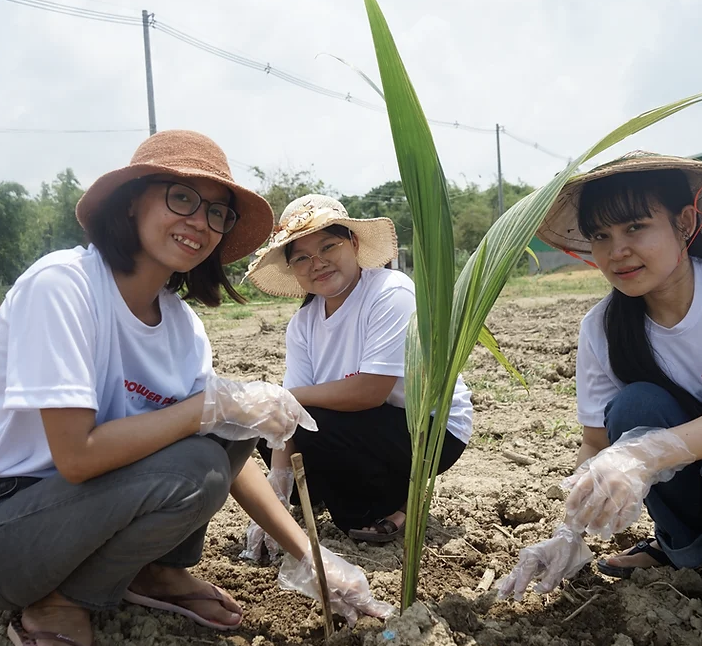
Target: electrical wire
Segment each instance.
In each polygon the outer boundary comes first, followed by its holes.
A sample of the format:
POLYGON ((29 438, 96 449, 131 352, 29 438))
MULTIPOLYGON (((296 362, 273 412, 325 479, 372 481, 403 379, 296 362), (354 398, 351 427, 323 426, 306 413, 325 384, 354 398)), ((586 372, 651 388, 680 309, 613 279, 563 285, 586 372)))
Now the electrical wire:
POLYGON ((136 17, 90 10, 78 7, 51 2, 47 0, 8 0, 9 2, 43 10, 49 12, 105 22, 130 25, 139 25, 142 23, 141 19, 136 17))
MULTIPOLYGON (((330 89, 274 67, 270 65, 217 47, 155 19, 154 15, 150 13, 150 26, 183 43, 239 65, 263 72, 306 90, 325 96, 350 103, 382 114, 386 111, 384 106, 353 97, 350 92, 345 93, 330 89)), ((7 0, 10 2, 51 12, 104 22, 129 25, 142 25, 142 18, 76 7, 47 0, 7 0)), ((427 118, 429 123, 438 127, 449 128, 481 134, 494 134, 496 129, 473 126, 454 121, 450 121, 427 118)), ((515 141, 528 147, 560 160, 571 161, 570 157, 552 151, 536 142, 523 138, 501 127, 501 132, 515 141)), ((10 129, 0 129, 0 132, 6 132, 10 129)))
POLYGON ((120 129, 48 129, 26 128, 0 128, 0 133, 9 134, 81 134, 104 133, 125 133, 148 132, 148 128, 120 129))

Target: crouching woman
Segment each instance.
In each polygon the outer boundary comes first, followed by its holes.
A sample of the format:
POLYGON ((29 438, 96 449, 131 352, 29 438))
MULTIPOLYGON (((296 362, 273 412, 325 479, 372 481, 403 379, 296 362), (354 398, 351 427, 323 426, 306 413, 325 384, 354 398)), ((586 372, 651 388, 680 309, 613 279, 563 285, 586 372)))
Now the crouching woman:
MULTIPOLYGON (((307 538, 281 505, 250 456, 259 435, 278 446, 301 424, 315 426, 289 392, 268 383, 239 384, 218 378, 213 372, 210 346, 200 319, 176 293, 182 289, 205 305, 219 305, 221 286, 239 301, 221 266, 251 253, 269 236, 273 215, 265 200, 232 181, 224 152, 207 137, 188 131, 167 131, 151 137, 139 147, 129 165, 100 177, 78 202, 77 215, 92 244, 49 254, 35 263, 15 282, 0 310, 0 608, 20 610, 7 629, 14 646, 65 643, 88 646, 93 642, 89 611, 115 607, 122 599, 179 613, 203 625, 224 630, 235 629, 242 620, 242 609, 227 592, 191 575, 186 568, 200 561, 208 522, 230 494, 304 566, 309 563, 307 538)), ((331 571, 341 608, 372 612, 365 578, 357 576, 351 587, 343 583, 352 566, 338 559, 331 571)))

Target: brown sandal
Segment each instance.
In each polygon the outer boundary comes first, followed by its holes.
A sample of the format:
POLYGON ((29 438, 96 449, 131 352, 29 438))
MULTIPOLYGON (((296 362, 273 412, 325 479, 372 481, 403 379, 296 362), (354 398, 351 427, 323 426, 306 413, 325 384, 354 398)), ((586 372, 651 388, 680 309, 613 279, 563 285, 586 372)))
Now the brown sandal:
POLYGON ((21 615, 17 614, 11 620, 7 630, 7 635, 14 646, 37 646, 37 639, 48 640, 71 646, 83 646, 73 639, 60 633, 54 633, 46 631, 27 632, 24 628, 21 622, 21 615))
POLYGON ((349 537, 355 540, 378 543, 387 543, 403 535, 405 524, 404 522, 399 526, 392 521, 386 518, 381 518, 374 522, 371 529, 366 530, 360 529, 350 529, 348 533, 349 537))

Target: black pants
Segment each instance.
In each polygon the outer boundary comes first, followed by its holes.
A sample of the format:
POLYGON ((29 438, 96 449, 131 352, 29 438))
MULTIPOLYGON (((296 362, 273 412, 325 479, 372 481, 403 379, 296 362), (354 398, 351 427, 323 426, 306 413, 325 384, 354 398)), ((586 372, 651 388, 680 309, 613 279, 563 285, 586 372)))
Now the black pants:
MULTIPOLYGON (((324 502, 335 524, 343 531, 368 526, 378 519, 393 513, 406 504, 412 459, 411 441, 404 409, 384 404, 377 408, 355 412, 341 412, 312 407, 306 408, 318 424, 319 432, 311 432, 299 427, 293 438, 297 449, 303 456, 312 504, 324 502)), ((439 466, 439 473, 443 473, 457 461, 466 445, 447 431, 439 466)), ((259 451, 265 462, 270 466, 271 452, 262 440, 258 445, 259 451)), ((292 502, 297 503, 295 492, 292 502)))

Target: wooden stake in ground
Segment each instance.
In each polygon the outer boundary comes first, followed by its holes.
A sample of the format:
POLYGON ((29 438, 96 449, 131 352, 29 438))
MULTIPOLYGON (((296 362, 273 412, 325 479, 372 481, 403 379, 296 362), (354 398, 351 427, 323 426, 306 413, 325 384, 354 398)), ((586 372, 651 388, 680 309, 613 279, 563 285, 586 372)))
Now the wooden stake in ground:
POLYGON ((328 587, 312 507, 307 486, 306 478, 302 456, 299 452, 291 455, 291 461, 296 482, 304 518, 307 529, 321 593, 322 608, 324 617, 325 639, 328 640, 334 630, 328 587))

